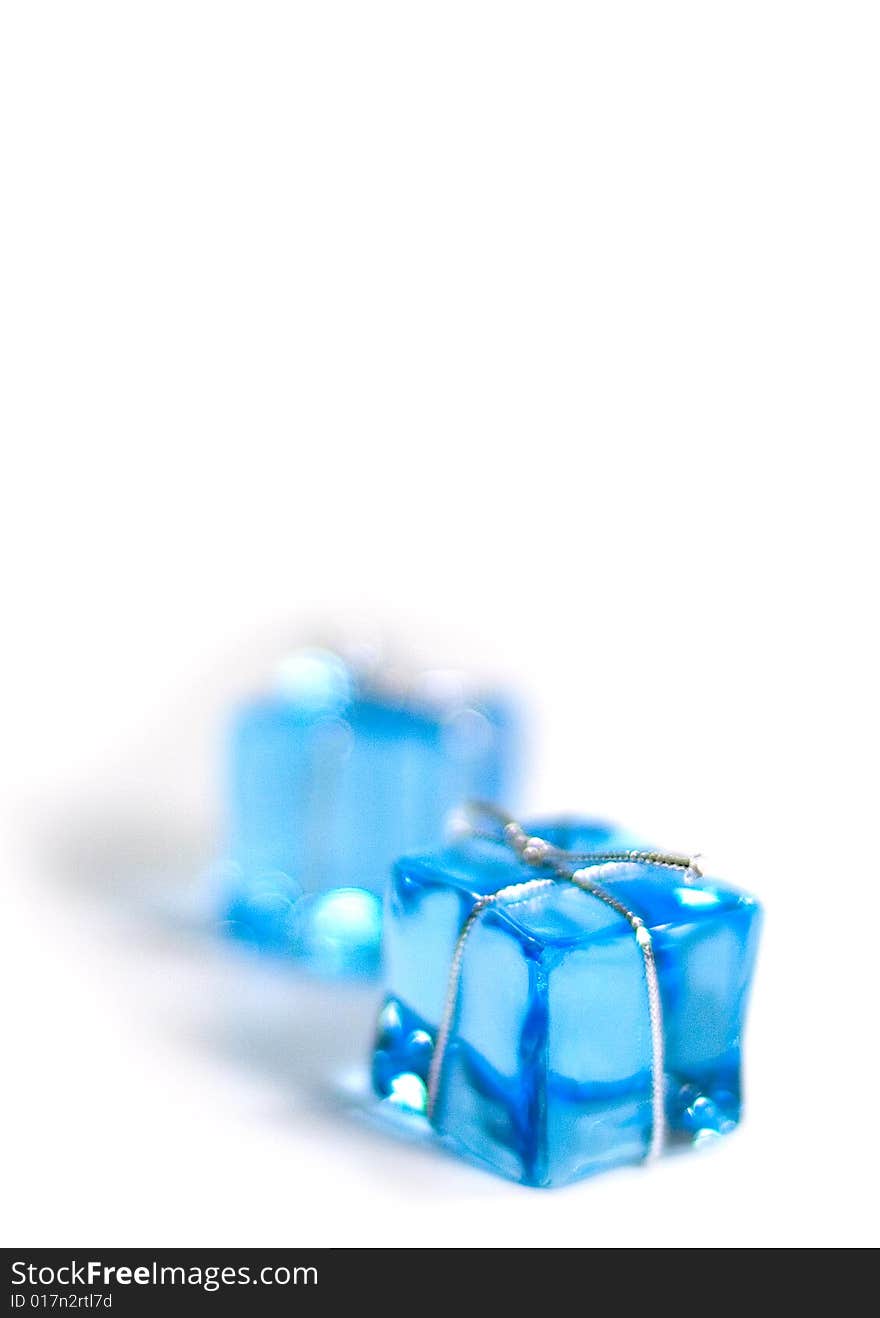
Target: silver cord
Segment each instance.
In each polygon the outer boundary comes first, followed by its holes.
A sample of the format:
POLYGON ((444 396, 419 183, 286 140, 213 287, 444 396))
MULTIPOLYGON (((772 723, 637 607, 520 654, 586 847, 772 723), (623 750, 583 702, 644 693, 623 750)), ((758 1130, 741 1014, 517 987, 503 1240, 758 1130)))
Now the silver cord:
POLYGON ((651 1087, 652 1131, 646 1158, 651 1160, 661 1152, 666 1134, 664 1093, 665 1051, 662 1003, 652 937, 642 919, 592 877, 589 871, 609 863, 639 863, 684 870, 700 876, 696 858, 672 853, 632 850, 628 851, 575 853, 554 846, 542 838, 527 835, 519 823, 497 806, 475 800, 465 807, 467 818, 463 832, 467 836, 480 838, 508 846, 525 864, 553 870, 555 878, 538 879, 510 885, 479 898, 467 916, 457 937, 450 966, 444 1007, 428 1075, 427 1115, 433 1121, 442 1077, 442 1069, 457 1010, 464 951, 469 936, 484 911, 505 902, 505 910, 529 899, 537 892, 567 880, 617 912, 631 927, 642 957, 648 1003, 651 1043, 651 1087), (493 833, 478 828, 476 822, 481 816, 498 824, 500 830, 493 833))
POLYGON ((454 1021, 457 1005, 464 950, 467 940, 483 911, 509 897, 515 897, 510 906, 526 900, 536 891, 557 884, 555 879, 531 880, 506 887, 478 899, 468 915, 457 937, 450 968, 443 1011, 436 1042, 429 1069, 427 1087, 428 1091, 427 1112, 429 1119, 433 1117, 447 1045, 454 1021))
POLYGON ((651 1044, 651 1082, 652 1134, 646 1157, 651 1160, 661 1152, 665 1141, 666 1127, 664 1094, 665 1062, 665 1046, 662 1005, 652 937, 648 928, 640 918, 610 893, 591 879, 588 870, 580 869, 566 876, 585 892, 601 901, 622 916, 632 929, 642 957, 648 1002, 651 1044))

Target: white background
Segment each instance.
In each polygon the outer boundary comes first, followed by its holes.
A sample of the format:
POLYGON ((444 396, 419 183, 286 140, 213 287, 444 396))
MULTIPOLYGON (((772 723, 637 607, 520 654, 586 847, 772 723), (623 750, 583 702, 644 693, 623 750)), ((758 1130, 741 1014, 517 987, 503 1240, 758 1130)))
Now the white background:
POLYGON ((861 3, 606 4, 10 3, 0 21, 4 650, 4 1054, 4 1244, 877 1244, 876 553, 878 303, 878 13, 861 3), (669 845, 706 852, 715 870, 760 894, 768 912, 748 1038, 748 1121, 718 1152, 610 1175, 560 1192, 529 1192, 376 1129, 343 1084, 368 1048, 373 994, 301 984, 195 938, 150 896, 191 878, 212 851, 219 812, 217 740, 225 708, 291 632, 318 618, 377 621, 424 651, 487 667, 531 692, 535 731, 529 804, 610 813, 669 845))

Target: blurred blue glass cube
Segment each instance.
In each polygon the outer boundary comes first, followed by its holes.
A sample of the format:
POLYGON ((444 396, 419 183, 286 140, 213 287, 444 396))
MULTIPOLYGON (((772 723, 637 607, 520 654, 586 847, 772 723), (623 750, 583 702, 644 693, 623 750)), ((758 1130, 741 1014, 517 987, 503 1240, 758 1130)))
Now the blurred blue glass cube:
POLYGON ((501 698, 468 696, 459 682, 429 676, 403 691, 367 683, 341 659, 327 652, 305 651, 290 657, 276 691, 246 703, 237 713, 231 736, 227 866, 222 884, 221 908, 230 935, 297 958, 323 973, 374 973, 379 965, 382 900, 394 859, 406 850, 435 843, 442 835, 446 814, 468 794, 496 799, 513 788, 516 735, 512 711, 501 698))
MULTIPOLYGON (((515 1180, 538 1186, 558 1185, 647 1156, 652 1139, 652 1045, 645 967, 634 929, 618 912, 568 881, 560 880, 524 898, 505 898, 481 911, 463 948, 457 1003, 436 1086, 432 1125, 453 1149, 515 1180)), ((614 863, 592 870, 595 879, 650 928, 662 1001, 665 1050, 663 1089, 668 1143, 705 1142, 732 1130, 741 1119, 740 1058, 746 1000, 755 957, 760 913, 755 900, 725 884, 684 871, 637 863, 614 863)), ((441 850, 402 859, 395 867, 385 926, 387 996, 379 1023, 373 1062, 374 1087, 389 1104, 415 1114, 427 1113, 429 1073, 447 996, 456 940, 479 897, 552 874, 526 863, 499 842, 468 836, 441 850)), ((583 852, 628 850, 645 846, 612 826, 592 821, 529 824, 530 831, 565 850, 583 852)))

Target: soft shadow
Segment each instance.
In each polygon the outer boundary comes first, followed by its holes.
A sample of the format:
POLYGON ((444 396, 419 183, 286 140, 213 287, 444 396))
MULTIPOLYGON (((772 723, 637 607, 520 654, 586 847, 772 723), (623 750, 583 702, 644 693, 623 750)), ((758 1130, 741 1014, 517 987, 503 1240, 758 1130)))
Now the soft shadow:
POLYGON ((41 820, 38 847, 44 872, 72 903, 104 911, 104 938, 110 937, 122 957, 140 1007, 139 1022, 147 1031, 259 1080, 267 1095, 265 1118, 281 1127, 306 1124, 321 1138, 342 1140, 368 1176, 399 1179, 408 1194, 460 1192, 464 1177, 472 1189, 492 1196, 502 1186, 446 1152, 423 1123, 390 1111, 378 1102, 369 1085, 369 1059, 376 1018, 383 995, 381 981, 318 979, 289 962, 232 942, 214 927, 207 874, 212 860, 212 842, 206 831, 176 820, 157 820, 132 810, 104 810, 88 817, 74 811, 51 821, 41 820), (429 1186, 424 1180, 425 1159, 434 1164, 429 1186), (390 1148, 402 1155, 389 1160, 390 1148))

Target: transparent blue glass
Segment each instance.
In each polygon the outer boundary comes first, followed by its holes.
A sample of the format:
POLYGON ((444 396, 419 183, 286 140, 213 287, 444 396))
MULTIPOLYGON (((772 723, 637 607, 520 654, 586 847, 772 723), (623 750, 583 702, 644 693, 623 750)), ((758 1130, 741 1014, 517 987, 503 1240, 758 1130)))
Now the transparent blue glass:
POLYGON ((228 865, 224 866, 220 904, 229 935, 300 961, 321 973, 375 973, 381 948, 382 898, 394 859, 404 851, 434 844, 442 835, 446 814, 466 796, 477 794, 493 800, 512 789, 517 740, 513 709, 500 697, 473 698, 452 683, 390 691, 366 683, 336 655, 308 650, 290 658, 278 690, 242 705, 233 723, 229 756, 228 865))
MULTIPOLYGON (((457 1004, 435 1091, 432 1125, 450 1147, 508 1177, 535 1186, 559 1185, 648 1155, 652 1132, 652 1042, 644 960, 632 927, 618 912, 568 881, 561 880, 525 898, 507 898, 481 912, 461 954, 457 1004)), ((638 863, 618 863, 601 867, 601 884, 650 929, 660 990, 665 1058, 662 1091, 668 1145, 707 1142, 736 1128, 741 1112, 740 1062, 744 1015, 759 931, 760 909, 752 898, 726 884, 685 871, 638 863)), ((430 1067, 448 994, 451 966, 462 925, 480 896, 554 874, 526 863, 500 842, 469 837, 433 852, 401 859, 395 867, 385 923, 387 996, 379 1021, 373 1064, 374 1087, 388 1104, 417 1115, 427 1112, 430 1067)), ((530 831, 569 851, 616 851, 645 846, 608 824, 582 820, 528 825, 530 831)))

